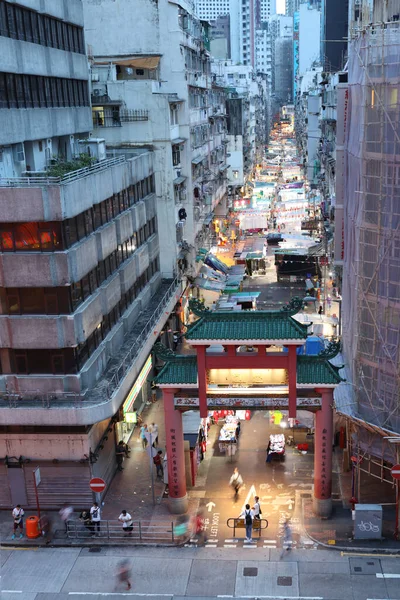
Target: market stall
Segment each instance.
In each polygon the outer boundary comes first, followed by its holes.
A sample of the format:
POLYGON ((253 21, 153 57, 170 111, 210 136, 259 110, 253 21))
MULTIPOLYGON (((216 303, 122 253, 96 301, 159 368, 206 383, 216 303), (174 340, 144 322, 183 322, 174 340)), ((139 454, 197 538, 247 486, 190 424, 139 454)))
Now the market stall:
POLYGON ((271 434, 270 437, 267 449, 267 453, 266 462, 268 463, 275 459, 284 460, 285 454, 285 434, 271 434))

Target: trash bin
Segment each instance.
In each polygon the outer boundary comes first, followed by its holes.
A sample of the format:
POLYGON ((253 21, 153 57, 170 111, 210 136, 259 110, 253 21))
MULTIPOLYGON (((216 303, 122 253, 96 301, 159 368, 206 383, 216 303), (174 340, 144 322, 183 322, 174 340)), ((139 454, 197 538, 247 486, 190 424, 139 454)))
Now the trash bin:
POLYGON ((32 539, 40 537, 41 533, 39 526, 39 518, 36 516, 31 516, 26 519, 26 537, 32 539))
POLYGON ((382 521, 383 517, 381 505, 367 504, 356 504, 354 512, 355 513, 354 528, 354 539, 380 539, 382 536, 382 521))

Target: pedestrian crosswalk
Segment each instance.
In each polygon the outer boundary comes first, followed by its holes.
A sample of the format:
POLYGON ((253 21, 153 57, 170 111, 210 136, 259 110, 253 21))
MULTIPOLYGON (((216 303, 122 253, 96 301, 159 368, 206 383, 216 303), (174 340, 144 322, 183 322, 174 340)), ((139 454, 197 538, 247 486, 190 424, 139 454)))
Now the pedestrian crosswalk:
MULTIPOLYGON (((202 548, 242 548, 247 550, 258 549, 273 549, 280 548, 282 545, 280 540, 272 539, 254 539, 250 542, 249 542, 242 538, 230 539, 225 539, 219 540, 215 538, 209 538, 202 548)), ((313 549, 317 548, 317 544, 315 544, 310 540, 304 540, 300 542, 293 542, 291 547, 299 549, 313 549)), ((185 547, 199 547, 197 538, 192 538, 189 542, 185 544, 185 547)))

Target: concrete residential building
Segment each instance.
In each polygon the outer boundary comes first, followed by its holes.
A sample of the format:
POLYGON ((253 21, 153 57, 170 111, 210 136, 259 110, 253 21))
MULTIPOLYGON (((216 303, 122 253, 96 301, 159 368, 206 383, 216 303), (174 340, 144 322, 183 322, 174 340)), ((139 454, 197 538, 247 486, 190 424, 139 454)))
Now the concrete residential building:
POLYGON ((107 158, 104 139, 91 137, 92 119, 81 0, 63 0, 45 4, 47 9, 32 9, 32 0, 20 0, 19 4, 0 2, 1 44, 0 101, 0 397, 0 456, 5 457, 0 466, 0 506, 7 507, 19 503, 25 507, 36 505, 31 471, 40 466, 42 507, 58 507, 66 500, 82 507, 92 500, 87 482, 93 474, 111 481, 115 468, 115 441, 124 437, 123 416, 142 394, 147 399, 147 386, 131 389, 141 371, 151 369, 150 351, 154 341, 154 330, 160 331, 181 293, 178 282, 162 281, 156 211, 154 153, 139 148, 129 157, 107 158))
POLYGON ((157 206, 157 217, 164 224, 160 231, 160 268, 164 276, 172 277, 177 272, 194 275, 198 265, 195 259, 198 247, 204 247, 211 235, 210 226, 213 208, 226 197, 226 151, 224 142, 225 124, 224 91, 212 89, 208 34, 208 24, 194 16, 192 4, 183 2, 179 5, 167 0, 155 4, 142 0, 133 10, 130 0, 84 0, 85 21, 87 25, 87 40, 92 50, 91 66, 93 90, 94 135, 102 135, 106 139, 107 147, 117 153, 144 143, 155 150, 157 206), (105 114, 115 115, 115 122, 106 121, 105 114), (142 32, 140 36, 132 37, 131 30, 142 32))
MULTIPOLYGON (((275 83, 277 59, 276 54, 276 41, 280 39, 285 39, 289 40, 293 38, 293 19, 284 15, 278 15, 276 14, 271 16, 268 22, 269 43, 271 50, 271 63, 272 67, 271 76, 271 93, 275 94, 275 83)), ((278 44, 279 53, 281 50, 280 44, 278 44)), ((287 99, 283 99, 283 103, 285 103, 287 99)))

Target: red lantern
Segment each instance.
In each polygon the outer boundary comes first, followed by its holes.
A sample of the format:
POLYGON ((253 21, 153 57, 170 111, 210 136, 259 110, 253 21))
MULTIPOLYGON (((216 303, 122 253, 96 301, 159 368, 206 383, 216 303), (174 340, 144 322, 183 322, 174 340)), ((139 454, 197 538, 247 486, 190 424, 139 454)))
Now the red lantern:
POLYGON ((245 413, 245 419, 246 421, 250 420, 251 416, 251 412, 248 410, 246 410, 245 413))

